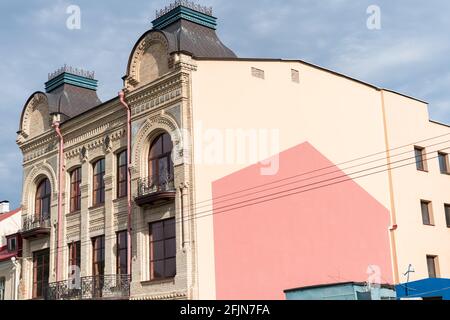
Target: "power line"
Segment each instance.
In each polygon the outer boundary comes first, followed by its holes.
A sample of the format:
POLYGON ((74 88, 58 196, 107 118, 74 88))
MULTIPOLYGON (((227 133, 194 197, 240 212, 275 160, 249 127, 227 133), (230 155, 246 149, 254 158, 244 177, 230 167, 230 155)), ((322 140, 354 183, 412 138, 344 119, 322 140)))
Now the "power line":
MULTIPOLYGON (((381 170, 375 172, 362 175, 352 178, 348 178, 349 176, 355 174, 373 170, 388 165, 386 164, 359 171, 324 180, 309 184, 282 191, 269 195, 251 199, 229 205, 222 207, 191 214, 186 216, 184 219, 176 219, 174 223, 181 223, 192 220, 195 218, 197 219, 238 209, 257 204, 275 200, 293 195, 300 194, 306 192, 311 191, 345 182, 346 182, 384 172, 416 164, 416 162, 412 162, 404 165, 381 170), (328 184, 288 194, 284 194, 284 193, 326 182, 341 178, 347 178, 343 180, 328 184), (266 198, 269 196, 278 195, 283 193, 283 195, 238 207, 233 207, 248 202, 266 198), (227 210, 220 211, 220 210, 225 209, 227 210), (230 207, 234 208, 226 209, 230 207)), ((147 225, 145 227, 133 229, 134 234, 141 231, 149 229, 147 225)), ((416 157, 410 157, 390 163, 398 163, 415 158, 416 157)), ((115 235, 109 237, 105 237, 105 241, 115 238, 117 236, 115 235)), ((91 242, 91 238, 82 242, 83 244, 91 242)), ((115 229, 115 227, 104 228, 104 232, 107 230, 115 229)), ((439 150, 440 151, 450 149, 450 146, 445 148, 439 150)), ((434 153, 438 150, 426 153, 426 155, 434 153)), ((431 160, 439 157, 438 155, 427 160, 431 160)), ((56 247, 53 252, 56 252, 56 247)), ((63 250, 61 246, 61 251, 63 250)))

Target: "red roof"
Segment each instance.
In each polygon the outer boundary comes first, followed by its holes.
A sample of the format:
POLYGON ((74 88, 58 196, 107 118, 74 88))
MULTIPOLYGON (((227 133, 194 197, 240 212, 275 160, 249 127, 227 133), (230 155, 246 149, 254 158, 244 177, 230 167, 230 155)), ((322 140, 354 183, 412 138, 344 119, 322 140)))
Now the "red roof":
POLYGON ((18 208, 14 210, 6 213, 0 214, 0 222, 12 216, 17 213, 22 209, 20 208, 18 208))
POLYGON ((8 246, 2 246, 4 247, 0 247, 0 262, 3 261, 9 260, 11 258, 18 255, 17 251, 12 253, 8 252, 7 247, 8 246))

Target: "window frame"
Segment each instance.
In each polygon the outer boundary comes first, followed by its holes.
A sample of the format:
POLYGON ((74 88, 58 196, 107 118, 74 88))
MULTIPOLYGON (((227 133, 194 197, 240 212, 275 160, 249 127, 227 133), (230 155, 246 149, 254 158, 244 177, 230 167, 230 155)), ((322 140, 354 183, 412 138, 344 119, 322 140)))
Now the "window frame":
POLYGON ((14 236, 7 238, 7 248, 8 252, 16 252, 18 249, 18 238, 17 236, 14 236), (15 244, 13 249, 11 249, 11 242, 14 241, 14 245, 15 244))
POLYGON ((44 286, 48 285, 50 270, 49 264, 50 264, 50 249, 46 249, 42 250, 33 252, 33 267, 32 290, 32 298, 35 299, 44 298, 44 290, 45 292, 44 286), (38 292, 38 286, 39 282, 41 285, 40 292, 38 292), (43 272, 39 273, 36 271, 39 270, 39 265, 43 272), (43 279, 38 279, 40 275, 43 279))
POLYGON ((450 228, 450 204, 446 203, 444 205, 444 211, 446 223, 447 228, 450 228))
POLYGON ((416 166, 417 171, 428 172, 427 160, 426 153, 426 149, 423 147, 418 146, 414 146, 414 150, 416 166), (420 156, 420 160, 418 159, 420 156))
POLYGON ((174 279, 177 273, 177 262, 176 256, 177 252, 176 235, 176 218, 170 218, 168 219, 160 220, 149 223, 149 275, 150 281, 156 281, 174 279), (162 233, 163 237, 161 239, 153 240, 153 226, 160 223, 162 223, 163 228, 162 233), (160 243, 162 242, 163 246, 162 250, 163 254, 163 259, 154 259, 154 243, 160 243), (155 262, 163 262, 163 275, 159 277, 154 275, 154 266, 155 262), (174 255, 166 255, 166 241, 173 241, 172 245, 174 246, 175 250, 174 255), (174 260, 174 274, 167 275, 166 270, 166 264, 169 260, 174 260), (173 237, 165 237, 166 233, 165 226, 166 223, 173 225, 173 237))
MULTIPOLYGON (((76 265, 79 269, 81 266, 81 241, 72 241, 72 242, 68 244, 68 267, 70 271, 71 266, 76 265)), ((71 274, 68 275, 71 276, 71 274)))
POLYGON ((82 172, 82 167, 78 167, 73 169, 70 173, 70 213, 74 213, 80 211, 81 209, 81 194, 82 172), (76 178, 74 181, 74 174, 75 174, 78 173, 75 177, 76 178), (75 190, 76 194, 73 194, 75 190))
POLYGON ((439 278, 440 275, 439 264, 438 256, 429 254, 429 255, 426 256, 427 265, 428 277, 431 278, 439 278), (432 273, 430 269, 429 261, 432 261, 433 264, 434 274, 433 276, 432 273))
POLYGON ((5 300, 6 286, 6 277, 0 277, 0 301, 4 301, 5 300))
POLYGON ((164 174, 168 175, 168 178, 174 174, 174 164, 171 155, 173 151, 174 146, 173 145, 172 139, 169 133, 165 132, 156 136, 151 143, 149 148, 147 166, 148 164, 147 175, 150 181, 154 183, 157 179, 157 185, 158 191, 162 185, 161 180, 161 174, 162 172, 160 166, 161 161, 166 161, 167 170, 164 174), (153 147, 154 149, 161 138, 161 152, 153 156, 152 153, 153 147), (165 139, 167 139, 170 146, 169 150, 165 151, 165 139), (153 168, 157 168, 154 170, 153 168))
POLYGON ((438 155, 439 169, 441 174, 448 175, 450 174, 449 169, 449 162, 448 157, 449 159, 448 153, 447 153, 440 151, 439 150, 438 155), (445 171, 444 169, 443 171, 441 159, 443 158, 444 163, 445 167, 445 171))
POLYGON ((104 271, 105 271, 105 235, 101 235, 96 237, 91 238, 92 244, 92 274, 94 277, 103 276, 105 275, 104 271), (100 254, 100 258, 99 260, 99 256, 100 254), (98 270, 98 272, 95 271, 98 270))
POLYGON ((123 150, 118 153, 117 154, 117 180, 116 178, 117 190, 116 195, 118 199, 122 198, 127 197, 128 193, 128 167, 127 150, 123 150), (123 156, 124 155, 125 160, 125 164, 121 164, 121 156, 123 156), (121 169, 122 170, 126 173, 125 174, 121 173, 121 169), (120 179, 122 175, 124 179, 120 179))
POLYGON ((93 177, 92 192, 92 201, 93 207, 99 207, 105 205, 105 183, 104 178, 106 171, 105 164, 105 158, 101 158, 92 163, 93 172, 92 179, 93 177), (100 167, 101 172, 97 172, 97 167, 100 163, 102 164, 100 167))
POLYGON ((422 221, 423 225, 428 226, 435 226, 434 221, 434 217, 433 213, 432 202, 431 201, 422 199, 421 201, 420 199, 422 221), (428 224, 425 220, 424 212, 423 209, 423 205, 426 205, 427 207, 428 219, 428 224))
POLYGON ((34 217, 40 221, 46 220, 50 217, 51 213, 51 196, 52 190, 50 180, 46 177, 41 180, 37 186, 35 196, 35 200, 34 217), (45 200, 48 200, 47 204, 47 208, 44 207, 45 200), (47 209, 47 212, 44 211, 47 209))
POLYGON ((128 234, 127 230, 122 230, 124 231, 120 231, 116 232, 116 273, 119 275, 128 275, 128 234), (120 253, 124 251, 125 253, 125 264, 121 260, 122 257, 120 253), (122 244, 120 240, 121 235, 124 235, 125 243, 126 244, 122 244), (122 266, 125 265, 125 270, 125 272, 122 272, 122 266))

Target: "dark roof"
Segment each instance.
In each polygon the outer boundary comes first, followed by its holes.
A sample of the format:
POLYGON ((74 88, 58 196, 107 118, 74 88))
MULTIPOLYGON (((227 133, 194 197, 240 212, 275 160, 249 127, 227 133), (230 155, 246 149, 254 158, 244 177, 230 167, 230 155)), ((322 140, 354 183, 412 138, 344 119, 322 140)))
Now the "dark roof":
POLYGON ((59 113, 68 118, 73 118, 102 103, 101 102, 95 90, 91 90, 68 84, 65 84, 46 94, 48 99, 49 109, 49 113, 59 113))
POLYGON ((169 43, 169 53, 176 52, 186 52, 191 54, 196 57, 213 58, 235 58, 237 57, 233 51, 224 45, 218 37, 215 30, 192 22, 184 19, 180 19, 160 31, 165 35, 169 43))

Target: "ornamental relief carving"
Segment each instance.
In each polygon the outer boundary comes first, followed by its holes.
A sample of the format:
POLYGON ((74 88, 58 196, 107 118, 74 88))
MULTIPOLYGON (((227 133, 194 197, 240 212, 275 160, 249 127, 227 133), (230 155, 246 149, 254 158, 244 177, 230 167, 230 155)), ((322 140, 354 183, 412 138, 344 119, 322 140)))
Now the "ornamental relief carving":
POLYGON ((129 91, 134 88, 153 81, 169 71, 169 44, 164 34, 158 31, 151 31, 145 36, 137 46, 135 50, 132 54, 131 62, 129 67, 128 74, 125 85, 129 91))

